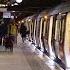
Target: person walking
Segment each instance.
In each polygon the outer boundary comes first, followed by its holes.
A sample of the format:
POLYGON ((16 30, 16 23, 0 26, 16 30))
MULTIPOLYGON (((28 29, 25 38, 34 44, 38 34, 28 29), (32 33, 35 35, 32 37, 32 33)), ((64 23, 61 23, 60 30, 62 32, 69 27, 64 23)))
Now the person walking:
POLYGON ((27 28, 24 24, 23 22, 20 27, 20 32, 23 42, 25 41, 27 32, 27 28))

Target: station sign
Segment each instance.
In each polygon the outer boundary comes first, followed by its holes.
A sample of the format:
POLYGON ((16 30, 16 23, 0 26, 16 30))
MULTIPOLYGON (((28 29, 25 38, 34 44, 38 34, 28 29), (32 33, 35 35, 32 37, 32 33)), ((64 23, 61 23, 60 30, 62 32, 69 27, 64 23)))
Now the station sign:
POLYGON ((3 18, 11 18, 11 13, 9 12, 3 12, 3 18))

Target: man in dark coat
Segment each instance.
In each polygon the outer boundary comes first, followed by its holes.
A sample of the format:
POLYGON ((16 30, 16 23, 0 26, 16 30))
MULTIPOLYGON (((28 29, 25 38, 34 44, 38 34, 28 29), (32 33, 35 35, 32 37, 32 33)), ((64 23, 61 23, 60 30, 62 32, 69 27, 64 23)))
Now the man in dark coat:
POLYGON ((20 28, 20 32, 22 39, 25 38, 26 38, 27 30, 26 25, 25 27, 24 23, 22 23, 20 28))

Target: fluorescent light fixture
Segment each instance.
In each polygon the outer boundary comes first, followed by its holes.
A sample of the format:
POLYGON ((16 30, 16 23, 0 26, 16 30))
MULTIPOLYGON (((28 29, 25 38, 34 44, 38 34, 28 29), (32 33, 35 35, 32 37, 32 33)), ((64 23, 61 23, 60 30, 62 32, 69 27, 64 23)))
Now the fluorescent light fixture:
POLYGON ((17 23, 22 23, 20 21, 17 23))
POLYGON ((22 19, 22 24, 24 22, 22 19))
POLYGON ((0 7, 5 7, 5 4, 0 4, 0 7))
POLYGON ((17 3, 21 3, 23 1, 21 0, 16 0, 17 3))
POLYGON ((5 7, 5 4, 2 4, 3 7, 5 7))

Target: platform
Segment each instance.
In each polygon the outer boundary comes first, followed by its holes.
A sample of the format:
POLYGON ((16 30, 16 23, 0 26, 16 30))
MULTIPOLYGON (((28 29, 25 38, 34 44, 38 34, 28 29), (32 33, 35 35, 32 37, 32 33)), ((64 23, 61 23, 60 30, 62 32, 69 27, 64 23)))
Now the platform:
POLYGON ((0 55, 0 70, 62 70, 59 66, 45 55, 41 53, 38 52, 40 51, 32 46, 34 45, 31 45, 27 40, 24 44, 22 41, 20 37, 20 36, 19 34, 17 39, 18 39, 17 45, 14 45, 14 49, 13 53, 5 52, 1 52, 0 55))

